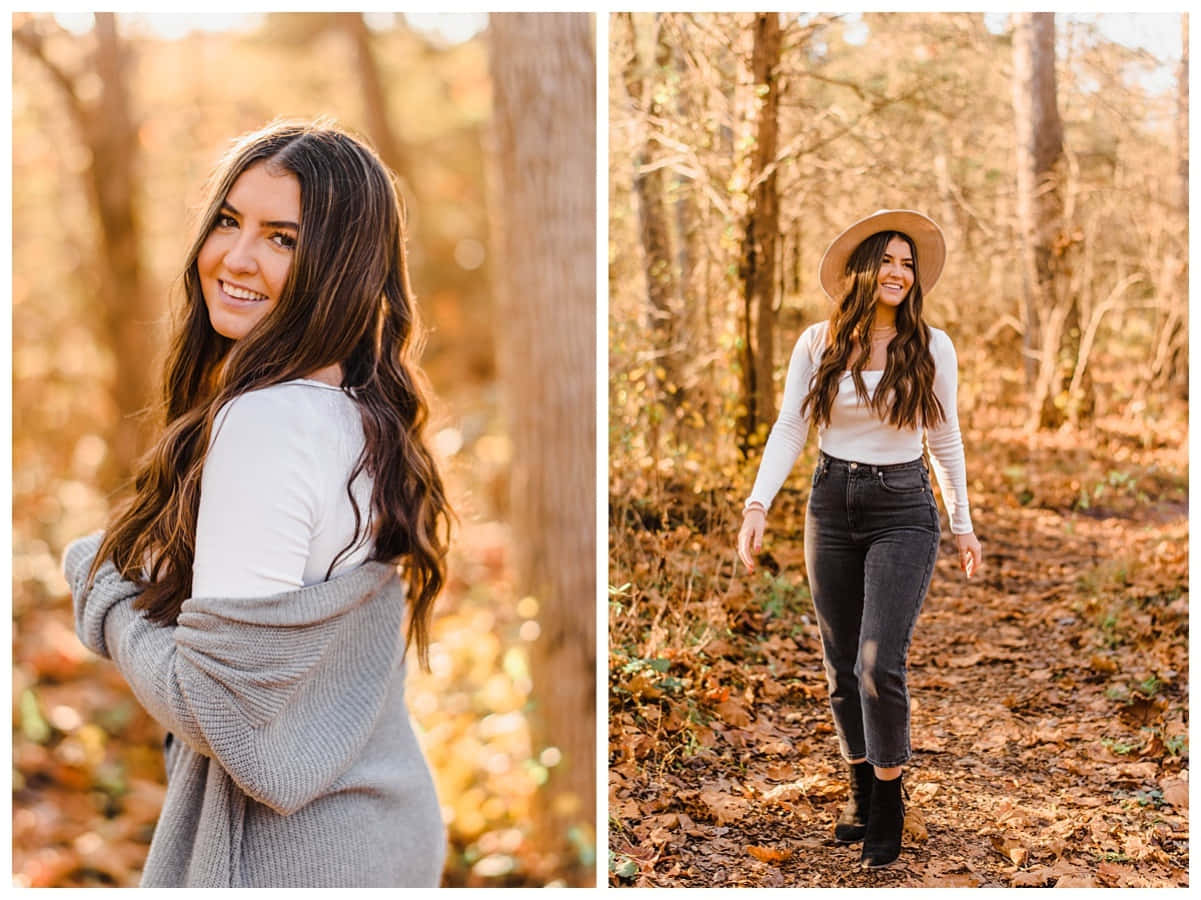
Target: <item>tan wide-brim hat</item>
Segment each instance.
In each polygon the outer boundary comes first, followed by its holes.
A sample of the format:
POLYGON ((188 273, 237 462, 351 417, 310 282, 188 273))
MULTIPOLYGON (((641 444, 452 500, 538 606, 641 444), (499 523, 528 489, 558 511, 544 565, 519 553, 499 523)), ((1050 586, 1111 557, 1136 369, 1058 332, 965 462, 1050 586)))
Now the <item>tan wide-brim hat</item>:
POLYGON ((819 277, 822 288, 831 299, 840 300, 845 290, 840 291, 844 283, 847 263, 854 249, 866 239, 879 232, 894 231, 907 235, 916 247, 919 277, 923 295, 928 294, 940 276, 946 257, 946 246, 942 232, 938 225, 926 215, 912 210, 880 210, 852 224, 836 237, 825 251, 819 266, 819 277))

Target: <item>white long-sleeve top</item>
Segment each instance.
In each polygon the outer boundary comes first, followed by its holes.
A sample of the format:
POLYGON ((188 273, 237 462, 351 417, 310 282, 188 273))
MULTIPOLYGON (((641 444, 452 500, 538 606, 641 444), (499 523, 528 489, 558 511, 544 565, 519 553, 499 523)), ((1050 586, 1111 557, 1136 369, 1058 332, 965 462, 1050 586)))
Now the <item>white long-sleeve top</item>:
MULTIPOLYGON (((818 428, 819 448, 834 458, 884 466, 912 461, 923 455, 923 435, 950 519, 952 533, 959 534, 973 532, 967 492, 965 459, 957 412, 957 356, 949 336, 943 330, 930 327, 930 349, 935 365, 934 391, 946 416, 935 428, 898 428, 880 418, 876 412, 857 397, 850 371, 843 374, 831 411, 829 423, 818 428)), ((768 509, 805 445, 810 417, 801 413, 801 406, 809 390, 827 344, 828 324, 827 320, 808 327, 799 338, 792 353, 779 415, 771 430, 748 503, 756 501, 768 509)), ((883 375, 882 370, 862 372, 870 397, 883 375)))
MULTIPOLYGON (((347 494, 347 482, 365 442, 357 403, 341 389, 317 381, 299 379, 242 394, 223 406, 216 416, 202 475, 192 579, 192 596, 241 597, 267 596, 324 581, 330 564, 355 534, 354 512, 347 494)), ((362 520, 359 544, 339 562, 330 577, 366 562, 373 547, 370 528, 371 479, 365 472, 355 479, 354 489, 362 520)))

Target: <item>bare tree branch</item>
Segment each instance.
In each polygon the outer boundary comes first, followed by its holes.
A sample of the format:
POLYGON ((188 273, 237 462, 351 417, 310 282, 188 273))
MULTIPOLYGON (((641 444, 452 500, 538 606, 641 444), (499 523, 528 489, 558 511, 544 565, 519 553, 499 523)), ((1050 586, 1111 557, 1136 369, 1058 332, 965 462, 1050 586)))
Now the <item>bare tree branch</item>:
POLYGON ((65 31, 47 20, 30 17, 21 22, 13 31, 14 42, 41 64, 56 85, 60 88, 72 118, 80 128, 87 128, 89 116, 78 93, 76 83, 78 75, 68 72, 59 64, 50 58, 46 50, 46 36, 42 28, 56 28, 61 34, 65 31))

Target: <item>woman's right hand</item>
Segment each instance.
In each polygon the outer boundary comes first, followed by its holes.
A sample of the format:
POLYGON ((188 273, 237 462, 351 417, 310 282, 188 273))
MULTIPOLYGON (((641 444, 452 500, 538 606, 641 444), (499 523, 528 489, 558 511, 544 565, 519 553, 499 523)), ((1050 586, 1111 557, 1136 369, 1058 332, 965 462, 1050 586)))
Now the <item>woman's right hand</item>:
POLYGON ((761 506, 753 505, 744 510, 742 525, 738 537, 737 551, 740 558, 749 571, 753 573, 755 568, 753 553, 758 553, 762 548, 762 542, 765 529, 766 512, 761 506))

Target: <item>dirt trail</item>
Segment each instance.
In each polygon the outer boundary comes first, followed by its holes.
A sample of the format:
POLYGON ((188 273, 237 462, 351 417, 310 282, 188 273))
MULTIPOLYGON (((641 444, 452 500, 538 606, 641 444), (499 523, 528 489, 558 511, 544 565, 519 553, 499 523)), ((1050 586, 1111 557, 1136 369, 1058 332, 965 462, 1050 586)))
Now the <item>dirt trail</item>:
POLYGON ((872 874, 858 870, 859 846, 835 845, 830 831, 846 796, 844 765, 837 754, 801 558, 802 492, 783 493, 765 566, 781 574, 758 574, 753 596, 742 588, 718 542, 734 532, 729 521, 708 536, 685 524, 651 533, 615 527, 612 539, 643 544, 614 566, 614 584, 646 585, 617 598, 611 656, 610 883, 631 886, 1187 886, 1187 506, 1178 482, 1148 496, 1158 470, 1152 462, 1127 481, 1099 471, 1094 481, 1053 486, 1011 466, 975 488, 973 498, 988 568, 971 583, 963 579, 947 532, 910 654, 913 757, 905 775, 910 797, 905 846, 896 865, 872 874), (1041 504, 1022 505, 1032 490, 1041 504))

